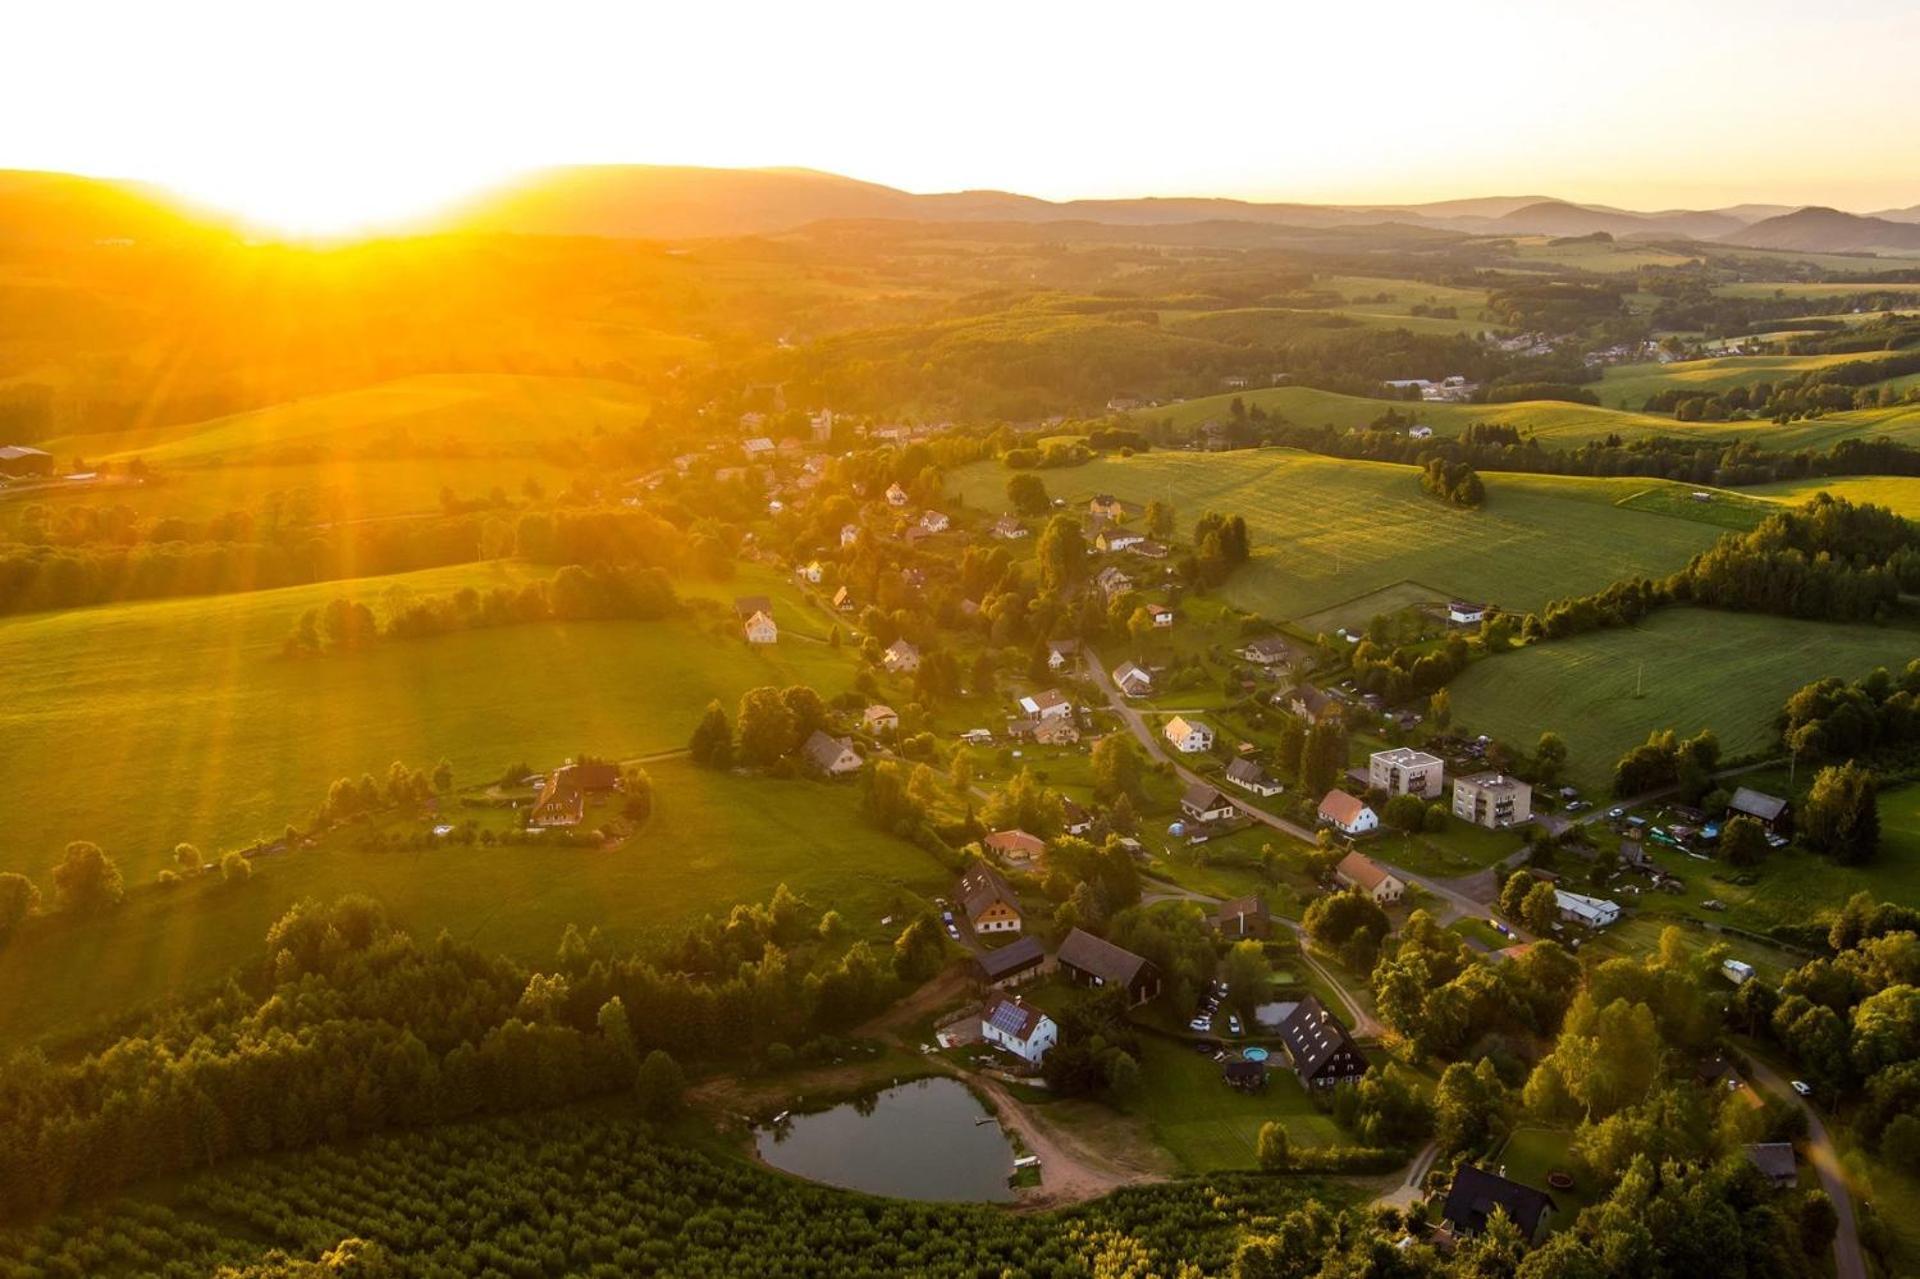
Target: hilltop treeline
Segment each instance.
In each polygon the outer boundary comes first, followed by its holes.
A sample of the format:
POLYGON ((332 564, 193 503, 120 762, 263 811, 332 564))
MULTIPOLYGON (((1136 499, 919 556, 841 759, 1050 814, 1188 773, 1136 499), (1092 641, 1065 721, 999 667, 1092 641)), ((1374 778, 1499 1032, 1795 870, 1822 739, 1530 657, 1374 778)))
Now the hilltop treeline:
MULTIPOLYGON (((814 1041, 843 1031, 892 1002, 925 945, 902 943, 900 959, 862 943, 837 945, 784 887, 767 906, 738 906, 723 923, 709 918, 656 959, 614 949, 570 929, 553 964, 538 972, 443 936, 425 945, 391 926, 380 906, 365 898, 299 903, 270 928, 263 954, 240 979, 208 1002, 166 1015, 98 1052, 65 1064, 25 1054, 0 1067, 0 1213, 18 1220, 147 1177, 176 1173, 227 1159, 484 1114, 510 1113, 633 1088, 643 1058, 656 1049, 684 1059, 762 1051, 785 1057, 826 1053, 814 1041)), ((922 918, 910 925, 939 952, 938 922, 922 918)))
POLYGON ((1904 748, 1920 741, 1920 658, 1913 659, 1897 678, 1882 667, 1851 683, 1832 676, 1805 685, 1787 699, 1775 721, 1782 741, 1799 760, 1844 759, 1904 748))
POLYGON ((1767 419, 1779 424, 1836 412, 1903 402, 1914 397, 1912 391, 1900 391, 1881 385, 1890 379, 1920 372, 1920 350, 1873 360, 1852 361, 1807 371, 1781 383, 1764 382, 1708 393, 1681 387, 1670 387, 1649 397, 1644 406, 1647 412, 1672 412, 1679 422, 1767 419))

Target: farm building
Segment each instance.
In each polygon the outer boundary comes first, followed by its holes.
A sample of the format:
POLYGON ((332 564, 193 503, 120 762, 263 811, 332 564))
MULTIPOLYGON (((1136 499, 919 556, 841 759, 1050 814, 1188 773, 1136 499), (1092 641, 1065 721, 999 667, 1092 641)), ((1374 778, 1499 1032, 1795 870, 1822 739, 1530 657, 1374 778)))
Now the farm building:
POLYGON ((1156 560, 1163 560, 1168 558, 1170 554, 1170 548, 1162 542, 1144 539, 1133 545, 1130 549, 1133 554, 1144 558, 1156 560))
POLYGON ((1276 636, 1268 636, 1253 640, 1238 650, 1238 655, 1249 662, 1266 667, 1288 664, 1292 657, 1292 649, 1285 640, 1276 636))
POLYGON ((961 877, 955 890, 956 898, 975 933, 1020 932, 1022 925, 1022 911, 1018 893, 992 866, 978 865, 961 877))
POLYGON ((1620 910, 1618 904, 1611 901, 1555 888, 1556 904, 1563 919, 1580 923, 1593 928, 1602 928, 1618 921, 1620 910))
POLYGON ((529 825, 539 827, 566 827, 576 825, 584 818, 586 794, 615 790, 621 781, 618 768, 614 764, 587 762, 562 766, 546 778, 528 818, 529 825))
POLYGON ((1068 745, 1077 744, 1080 739, 1080 731, 1070 720, 1057 718, 1036 721, 1030 735, 1036 743, 1043 745, 1068 745))
POLYGON ((1787 800, 1740 786, 1734 793, 1728 805, 1728 816, 1744 815, 1756 819, 1771 835, 1785 835, 1790 833, 1792 825, 1792 812, 1787 800))
POLYGON ((1047 663, 1049 670, 1058 671, 1071 666, 1079 656, 1080 645, 1078 640, 1065 639, 1047 641, 1048 656, 1047 663))
POLYGON ((1125 517, 1124 505, 1117 497, 1106 494, 1099 494, 1090 499, 1088 507, 1088 514, 1112 520, 1119 520, 1125 517))
POLYGON ((1367 1070, 1367 1062, 1342 1022, 1327 1009, 1315 995, 1308 994, 1280 1021, 1279 1034, 1290 1063, 1302 1085, 1307 1088, 1325 1088, 1357 1082, 1367 1070))
POLYGON ((1371 754, 1369 758, 1369 786, 1391 795, 1408 794, 1423 798, 1439 795, 1443 782, 1444 762, 1436 756, 1408 747, 1397 747, 1371 754))
POLYGON ((918 670, 921 662, 920 650, 905 639, 898 639, 883 652, 882 663, 887 671, 895 673, 911 673, 918 670))
POLYGON ((1448 620, 1455 624, 1464 625, 1481 623, 1487 614, 1485 606, 1464 601, 1454 600, 1448 604, 1448 620))
POLYGON ((1133 589, 1133 579, 1117 568, 1110 566, 1101 570, 1094 580, 1096 586, 1106 600, 1110 602, 1133 589))
POLYGON ((1364 801, 1345 791, 1337 788, 1329 791, 1318 807, 1318 820, 1333 826, 1346 835, 1357 835, 1378 829, 1378 816, 1364 801))
POLYGON ((1232 1059, 1225 1062, 1222 1068, 1223 1081, 1229 1086, 1238 1090, 1252 1092, 1264 1089, 1267 1083, 1267 1069, 1265 1060, 1232 1059))
POLYGON ((0 447, 0 475, 26 476, 51 474, 53 467, 53 459, 50 453, 28 446, 10 445, 0 447))
POLYGON ((1159 994, 1161 979, 1157 968, 1147 959, 1076 927, 1061 944, 1057 956, 1059 968, 1075 985, 1096 988, 1114 987, 1124 991, 1130 1004, 1139 1005, 1159 994))
POLYGON ((1278 795, 1282 789, 1281 784, 1251 759, 1234 759, 1227 765, 1225 776, 1228 781, 1252 793, 1266 797, 1278 795))
POLYGON ((1721 973, 1736 986, 1743 985, 1756 974, 1752 965, 1743 961, 1729 958, 1721 963, 1721 973))
POLYGON ((997 949, 985 950, 975 955, 972 962, 976 979, 990 987, 1007 987, 1019 985, 1044 975, 1050 967, 1044 948, 1039 940, 1030 936, 1025 936, 997 949))
POLYGON ((1029 863, 1043 856, 1045 851, 1045 840, 1024 831, 1016 829, 990 833, 981 841, 986 850, 1010 863, 1021 864, 1029 863))
POLYGON ((1049 689, 1038 693, 1018 698, 1017 703, 1022 712, 1029 717, 1040 721, 1069 717, 1073 709, 1071 701, 1059 689, 1049 689))
POLYGON ((1112 672, 1113 681, 1123 695, 1130 697, 1141 697, 1150 694, 1152 690, 1152 678, 1150 673, 1132 661, 1124 662, 1112 672))
POLYGON ((899 726, 899 715, 890 707, 883 704, 875 704, 867 707, 863 713, 863 729, 874 734, 896 732, 899 726))
POLYGON ((1222 821, 1232 817, 1236 811, 1233 801, 1209 784, 1197 782, 1187 788, 1180 801, 1180 809, 1184 816, 1193 821, 1200 822, 1222 821))
POLYGON ((1214 930, 1224 936, 1236 938, 1264 938, 1272 933, 1272 920, 1270 912, 1263 899, 1256 894, 1222 902, 1208 922, 1214 930))
POLYGON ((1100 551, 1110 553, 1128 550, 1136 546, 1144 539, 1142 535, 1128 530, 1111 528, 1102 531, 1096 538, 1096 546, 1100 551))
POLYGON ((1025 1004, 1018 999, 1001 995, 989 1000, 982 1013, 982 1038, 987 1042, 1005 1048, 1031 1065, 1039 1065, 1046 1053, 1058 1040, 1058 1026, 1037 1008, 1025 1004))
POLYGON ((1792 1187, 1797 1180, 1798 1173, 1795 1153, 1792 1144, 1787 1142, 1750 1143, 1745 1149, 1748 1158, 1774 1188, 1792 1187))
POLYGON ((1377 902, 1384 905, 1400 901, 1405 893, 1405 883, 1371 858, 1355 850, 1347 854, 1335 868, 1335 877, 1339 882, 1351 888, 1359 888, 1377 902))
POLYGON ((858 771, 865 761, 854 749, 847 739, 833 737, 820 730, 814 730, 801 749, 808 764, 817 774, 830 777, 841 776, 858 771))
POLYGON ((1501 829, 1531 820, 1531 785, 1516 778, 1496 772, 1489 772, 1456 779, 1453 788, 1453 814, 1463 820, 1491 829, 1501 829))
POLYGON ((1502 1209, 1529 1244, 1536 1238, 1548 1214, 1555 1206, 1551 1196, 1544 1191, 1519 1183, 1469 1164, 1463 1164, 1456 1172, 1441 1212, 1441 1218, 1456 1236, 1475 1235, 1483 1232, 1495 1208, 1502 1209))
POLYGON ((1167 723, 1163 730, 1163 736, 1178 751, 1185 753, 1200 753, 1211 749, 1214 741, 1213 731, 1204 724, 1176 716, 1167 723))

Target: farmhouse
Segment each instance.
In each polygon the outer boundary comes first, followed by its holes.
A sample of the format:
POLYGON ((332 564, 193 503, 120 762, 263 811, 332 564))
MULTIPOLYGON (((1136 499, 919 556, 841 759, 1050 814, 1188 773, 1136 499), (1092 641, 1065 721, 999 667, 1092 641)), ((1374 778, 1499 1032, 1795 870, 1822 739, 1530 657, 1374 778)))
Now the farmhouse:
POLYGON ((1485 606, 1455 599, 1448 604, 1448 619, 1451 623, 1464 625, 1481 623, 1487 614, 1485 606))
POLYGON ((0 474, 20 476, 51 474, 53 467, 52 454, 28 446, 8 445, 0 447, 0 474))
POLYGON ((899 726, 899 715, 890 707, 883 704, 874 704, 867 707, 863 714, 863 727, 866 731, 877 734, 897 731, 899 726))
POLYGON ((982 1013, 982 1039, 1005 1048, 1031 1065, 1039 1065, 1046 1053, 1058 1040, 1057 1024, 1037 1008, 1026 1005, 1019 1000, 1002 995, 989 1000, 982 1013))
POLYGON ((1103 517, 1112 520, 1124 519, 1125 513, 1123 504, 1116 496, 1101 494, 1093 497, 1089 502, 1088 511, 1090 515, 1103 517))
POLYGON ((1605 927, 1617 921, 1620 911, 1619 905, 1611 901, 1555 888, 1555 901, 1562 919, 1580 923, 1593 928, 1605 927))
POLYGON ((971 926, 976 933, 1020 932, 1022 925, 1022 912, 1018 895, 1009 883, 991 866, 977 865, 961 877, 955 890, 955 900, 959 902, 971 926))
POLYGON ((1018 540, 1028 536, 1029 532, 1023 523, 1011 516, 1003 516, 993 524, 991 531, 994 537, 1003 540, 1018 540))
POLYGON ((1322 691, 1306 685, 1301 685, 1275 699, 1288 710, 1311 723, 1327 722, 1341 718, 1343 709, 1339 701, 1322 691))
POLYGON ((1239 656, 1252 663, 1268 667, 1287 664, 1291 661, 1292 650, 1285 640, 1277 636, 1268 636, 1253 640, 1238 650, 1239 656))
POLYGON ((982 842, 987 851, 1012 864, 1025 864, 1044 856, 1046 842, 1038 837, 1018 829, 989 833, 982 842))
POLYGON ((1062 719, 1072 716, 1072 701, 1057 689, 1049 689, 1039 693, 1018 698, 1017 703, 1022 712, 1037 720, 1062 719))
POLYGON ((1318 817, 1320 821, 1331 825, 1343 833, 1351 836, 1374 831, 1378 826, 1378 816, 1364 801, 1342 789, 1334 788, 1324 797, 1318 808, 1318 817))
POLYGON ((1198 822, 1210 822, 1230 819, 1236 811, 1233 801, 1211 785, 1196 782, 1184 792, 1180 804, 1181 811, 1189 819, 1198 822))
POLYGON ((1453 788, 1453 814, 1463 820, 1491 829, 1501 829, 1531 820, 1531 785, 1495 771, 1456 779, 1453 788))
POLYGON ((1113 553, 1132 549, 1145 539, 1142 535, 1125 529, 1109 528, 1096 535, 1095 546, 1102 552, 1113 553))
POLYGON ((1367 1070, 1366 1060, 1343 1024, 1313 994, 1308 994, 1280 1021, 1279 1034, 1290 1063, 1303 1086, 1309 1088, 1325 1088, 1357 1082, 1367 1070))
POLYGON ((619 785, 619 771, 615 765, 603 763, 566 764, 545 778, 528 819, 529 825, 539 827, 570 827, 578 824, 584 818, 585 798, 588 793, 614 790, 619 785))
POLYGON ((1130 1004, 1139 1005, 1159 994, 1161 980, 1157 968, 1143 957, 1076 927, 1068 935, 1059 948, 1057 957, 1059 968, 1075 985, 1096 988, 1113 987, 1123 990, 1130 1004))
POLYGON ((1116 567, 1109 566, 1100 571, 1093 581, 1106 600, 1110 602, 1133 589, 1133 580, 1125 573, 1116 567))
POLYGON ((1336 867, 1335 876, 1339 882, 1351 888, 1358 888, 1382 905, 1400 901, 1405 894, 1405 883, 1367 855, 1356 851, 1348 853, 1336 867))
POLYGON ((802 752, 811 768, 819 774, 830 777, 841 776, 858 771, 864 761, 847 740, 833 737, 820 730, 815 730, 803 745, 802 752))
POLYGON ((1163 730, 1163 736, 1178 751, 1185 753, 1197 753, 1211 750, 1214 740, 1212 729, 1201 723, 1176 716, 1167 723, 1163 730))
POLYGON ((1152 690, 1152 678, 1149 672, 1134 662, 1130 661, 1123 663, 1112 672, 1113 681, 1124 696, 1137 698, 1150 694, 1152 690))
POLYGON ((1477 1235, 1483 1231, 1496 1208, 1503 1210, 1529 1244, 1537 1237, 1543 1223, 1555 1204, 1548 1193, 1464 1163, 1456 1172, 1441 1212, 1441 1218, 1456 1236, 1477 1235))
POLYGON ((921 662, 921 655, 917 647, 904 639, 898 639, 883 652, 882 665, 887 671, 895 673, 912 673, 919 669, 921 662))
POLYGON ((1265 938, 1273 931, 1271 914, 1262 897, 1253 895, 1222 902, 1208 922, 1213 929, 1224 936, 1239 938, 1265 938))
POLYGON ((778 628, 772 617, 766 612, 755 612, 746 618, 743 624, 744 632, 747 642, 758 645, 772 645, 778 642, 778 628))
POLYGON ((1250 759, 1239 758, 1231 761, 1226 767, 1225 776, 1229 782, 1260 796, 1269 797, 1281 794, 1282 785, 1256 763, 1250 759))
POLYGON ((974 977, 988 987, 1007 987, 1016 986, 1044 975, 1050 967, 1042 942, 1030 936, 1025 936, 1004 946, 975 954, 973 961, 974 977))
POLYGON ((1791 832, 1792 816, 1787 800, 1740 786, 1734 793, 1728 807, 1728 816, 1744 815, 1758 820, 1770 835, 1785 835, 1791 832))
POLYGON ((1070 666, 1078 657, 1080 650, 1079 640, 1071 639, 1047 641, 1048 652, 1047 663, 1049 669, 1056 672, 1070 666))
POLYGON ((1438 795, 1442 787, 1444 762, 1433 755, 1408 747, 1397 747, 1374 753, 1369 757, 1369 786, 1391 795, 1408 794, 1423 798, 1438 795))

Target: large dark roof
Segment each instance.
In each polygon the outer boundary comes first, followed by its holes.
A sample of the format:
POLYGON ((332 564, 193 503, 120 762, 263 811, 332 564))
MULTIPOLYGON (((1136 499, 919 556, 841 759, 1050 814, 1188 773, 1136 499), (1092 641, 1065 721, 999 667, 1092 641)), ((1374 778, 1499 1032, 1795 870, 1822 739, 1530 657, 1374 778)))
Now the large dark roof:
POLYGON ((1145 958, 1075 927, 1062 943, 1058 953, 1060 962, 1102 978, 1107 982, 1128 987, 1148 962, 1145 958))
POLYGON ((1203 812, 1222 807, 1231 807, 1231 801, 1217 788, 1205 782, 1195 782, 1188 787, 1182 798, 1182 804, 1203 812))
POLYGON ((1502 1177, 1469 1164, 1464 1164, 1457 1170, 1441 1215, 1462 1233, 1478 1233, 1484 1229, 1488 1217, 1496 1207, 1502 1208, 1525 1236, 1531 1239, 1536 1232, 1546 1211, 1555 1206, 1551 1196, 1543 1191, 1502 1177))
POLYGON ((1744 787, 1738 787, 1735 792, 1728 807, 1733 811, 1752 816, 1764 822, 1771 822, 1779 818, 1788 805, 1786 800, 1744 787))
POLYGON ((1358 1053, 1345 1026, 1313 994, 1307 994, 1281 1022, 1280 1033, 1287 1046, 1297 1074, 1304 1080, 1313 1078, 1328 1060, 1344 1047, 1358 1053))
POLYGON ((975 962, 988 981, 995 981, 1026 968, 1044 962, 1045 949, 1038 939, 1027 936, 1002 947, 981 952, 975 956, 975 962))
POLYGON ((1223 921, 1232 920, 1242 915, 1262 919, 1269 919, 1269 911, 1261 896, 1258 894, 1222 901, 1215 911, 1215 919, 1223 921))
POLYGON ((1021 910, 1020 900, 1015 890, 999 873, 989 866, 977 865, 960 879, 956 894, 970 923, 976 923, 981 914, 997 902, 1003 902, 1017 912, 1021 910))

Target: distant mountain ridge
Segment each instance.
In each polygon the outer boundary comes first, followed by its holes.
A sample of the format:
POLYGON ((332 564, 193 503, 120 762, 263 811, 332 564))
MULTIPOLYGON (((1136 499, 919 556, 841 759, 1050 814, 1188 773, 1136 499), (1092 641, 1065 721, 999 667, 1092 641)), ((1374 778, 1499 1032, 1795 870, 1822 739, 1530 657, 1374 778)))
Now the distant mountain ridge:
POLYGON ((1852 214, 1825 207, 1810 207, 1760 221, 1723 238, 1724 242, 1750 247, 1800 251, 1839 252, 1920 250, 1920 224, 1852 214))

